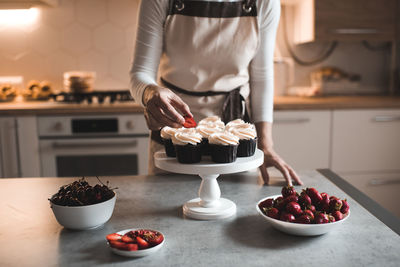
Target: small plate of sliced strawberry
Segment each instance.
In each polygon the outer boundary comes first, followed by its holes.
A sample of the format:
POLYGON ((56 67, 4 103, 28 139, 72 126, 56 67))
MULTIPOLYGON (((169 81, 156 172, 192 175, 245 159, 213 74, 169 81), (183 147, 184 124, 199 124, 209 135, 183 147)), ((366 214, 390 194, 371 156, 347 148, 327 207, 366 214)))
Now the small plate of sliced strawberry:
POLYGON ((149 255, 157 251, 162 247, 165 242, 165 237, 161 232, 153 230, 147 229, 128 229, 113 233, 109 234, 105 237, 112 252, 119 255, 129 257, 140 257, 149 255))

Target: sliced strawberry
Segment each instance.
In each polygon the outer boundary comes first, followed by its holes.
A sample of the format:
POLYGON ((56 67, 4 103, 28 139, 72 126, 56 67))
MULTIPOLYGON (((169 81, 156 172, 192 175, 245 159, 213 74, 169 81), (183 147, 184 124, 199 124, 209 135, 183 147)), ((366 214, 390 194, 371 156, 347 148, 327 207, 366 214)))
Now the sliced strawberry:
POLYGON ((197 124, 196 123, 194 119, 194 118, 189 115, 185 115, 184 117, 185 121, 183 125, 186 128, 192 128, 196 127, 197 124))
POLYGON ((109 245, 113 248, 115 248, 121 250, 128 250, 128 245, 129 245, 131 244, 127 244, 121 241, 109 241, 109 245))
POLYGON ((122 236, 121 240, 123 241, 121 242, 128 243, 135 243, 136 240, 130 236, 126 234, 123 236, 122 236))
POLYGON ((148 231, 148 232, 144 234, 143 238, 147 241, 148 241, 151 246, 155 246, 161 243, 164 239, 163 235, 161 233, 154 231, 148 231))
POLYGON ((138 250, 138 244, 128 243, 130 244, 125 244, 127 245, 127 249, 130 251, 134 251, 138 250))
POLYGON ((111 233, 113 234, 108 234, 106 237, 107 241, 117 241, 121 239, 121 235, 120 235, 116 233, 111 233))
POLYGON ((138 244, 140 249, 145 249, 149 247, 149 243, 141 237, 139 236, 136 237, 137 244, 138 244))

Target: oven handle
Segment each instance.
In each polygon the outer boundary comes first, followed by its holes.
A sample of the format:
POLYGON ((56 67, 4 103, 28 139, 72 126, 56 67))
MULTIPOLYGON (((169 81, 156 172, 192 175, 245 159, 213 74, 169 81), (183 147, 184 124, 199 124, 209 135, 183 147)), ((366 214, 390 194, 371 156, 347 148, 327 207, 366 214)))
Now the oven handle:
POLYGON ((139 144, 137 140, 132 140, 134 141, 129 141, 109 142, 111 141, 103 142, 84 143, 80 142, 63 142, 57 141, 52 143, 52 148, 57 149, 65 149, 72 148, 70 149, 79 148, 83 148, 104 147, 127 147, 127 146, 131 147, 135 147, 139 144))

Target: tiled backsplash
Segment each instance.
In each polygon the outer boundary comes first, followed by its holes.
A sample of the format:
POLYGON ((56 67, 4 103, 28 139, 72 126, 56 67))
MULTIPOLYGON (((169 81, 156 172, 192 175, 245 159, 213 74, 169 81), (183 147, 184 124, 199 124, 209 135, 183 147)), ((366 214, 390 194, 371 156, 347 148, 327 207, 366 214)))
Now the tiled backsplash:
POLYGON ((129 68, 132 60, 139 0, 59 0, 58 7, 41 7, 36 22, 28 25, 0 25, 0 76, 22 75, 26 84, 30 80, 50 80, 56 89, 61 89, 63 81, 63 72, 73 70, 88 70, 97 72, 95 89, 125 89, 129 87, 129 68))

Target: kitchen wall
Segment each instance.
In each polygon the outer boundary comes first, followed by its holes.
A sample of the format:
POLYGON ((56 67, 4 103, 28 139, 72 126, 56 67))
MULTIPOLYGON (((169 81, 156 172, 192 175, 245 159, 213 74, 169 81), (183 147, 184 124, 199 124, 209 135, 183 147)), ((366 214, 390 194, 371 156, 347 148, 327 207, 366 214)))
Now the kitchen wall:
MULTIPOLYGON (((71 70, 92 70, 97 72, 96 89, 123 89, 129 87, 128 71, 133 53, 136 28, 137 12, 139 0, 59 0, 59 6, 51 8, 40 8, 36 22, 28 25, 10 26, 0 25, 0 76, 23 75, 25 83, 32 79, 41 80, 50 80, 56 89, 62 88, 62 73, 71 70)), ((388 87, 390 56, 389 50, 377 51, 370 51, 359 43, 340 43, 333 55, 321 64, 305 67, 294 64, 294 81, 288 85, 287 64, 276 63, 276 90, 278 95, 286 93, 285 86, 291 86, 302 87, 310 85, 309 72, 321 66, 335 66, 349 72, 361 74, 362 78, 361 85, 365 93, 378 92, 384 92, 388 87)), ((327 44, 306 44, 294 48, 300 57, 306 59, 313 59, 324 50, 327 44)), ((276 54, 276 58, 289 58, 283 39, 282 20, 281 21, 278 36, 278 48, 276 54)), ((286 17, 289 33, 293 22, 289 7, 286 17)))
POLYGON ((139 0, 59 0, 58 6, 50 8, 40 8, 36 22, 26 25, 0 25, 0 76, 23 75, 25 83, 32 79, 41 80, 50 80, 57 89, 62 88, 62 78, 63 72, 73 70, 87 70, 96 71, 97 77, 95 84, 95 89, 126 89, 129 85, 128 73, 133 53, 137 15, 139 0))

